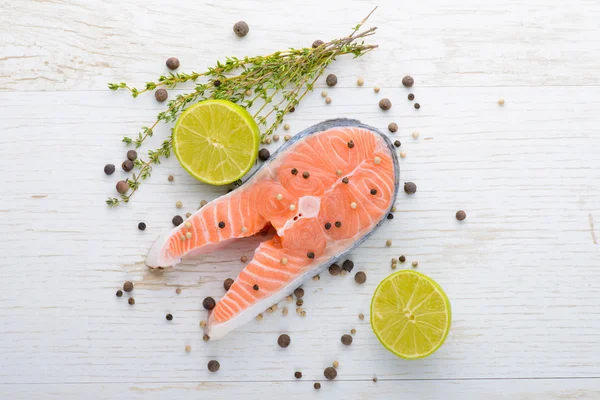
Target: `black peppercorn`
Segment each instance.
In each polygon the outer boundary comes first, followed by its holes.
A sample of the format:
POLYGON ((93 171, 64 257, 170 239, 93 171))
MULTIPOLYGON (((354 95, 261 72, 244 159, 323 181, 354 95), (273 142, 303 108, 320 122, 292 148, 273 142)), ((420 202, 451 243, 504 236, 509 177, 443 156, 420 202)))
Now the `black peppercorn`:
POLYGON ((344 177, 342 180, 342 181, 344 184, 348 184, 349 182, 349 181, 348 177, 344 177))
POLYGON ((351 335, 347 334, 345 334, 341 337, 341 341, 344 345, 348 346, 351 345, 353 340, 351 335))
POLYGON ((354 267, 354 265, 353 261, 349 260, 345 260, 342 265, 342 268, 348 272, 351 272, 354 267))
POLYGON ((110 175, 114 173, 115 171, 115 165, 113 164, 106 164, 104 168, 104 172, 106 175, 110 175))
POLYGON ((395 147, 399 147, 401 146, 401 142, 399 140, 395 140, 397 141, 394 141, 394 145, 395 147))
POLYGON ((134 165, 132 161, 130 160, 125 160, 122 164, 122 168, 125 172, 129 172, 133 169, 134 165))
POLYGON ((211 372, 216 372, 220 369, 220 365, 218 361, 214 360, 210 360, 207 365, 208 370, 211 372))
POLYGON ((170 314, 166 314, 166 320, 171 321, 173 318, 172 314, 168 313, 170 314))
POLYGON ((302 373, 300 371, 296 371, 294 374, 295 378, 297 379, 301 379, 302 377, 302 373))
POLYGON ((310 173, 308 171, 304 171, 302 175, 304 179, 306 179, 310 177, 310 173))
POLYGON ((379 106, 382 110, 386 111, 390 109, 392 105, 390 100, 388 98, 384 98, 379 101, 379 106))
POLYGON ((421 107, 419 103, 415 103, 414 106, 415 109, 420 109, 420 107, 421 107))
POLYGON ((466 217, 466 212, 462 210, 458 210, 456 214, 456 219, 460 221, 463 221, 466 217))
POLYGON ((340 274, 341 272, 341 268, 336 264, 332 264, 329 268, 329 273, 334 276, 336 276, 340 274))
POLYGON ((223 284, 224 289, 227 291, 229 290, 231 286, 234 282, 234 280, 230 278, 226 278, 223 284))
POLYGON ((413 99, 414 101, 415 95, 413 93, 409 93, 408 96, 408 100, 412 101, 413 99))
POLYGON ((265 161, 269 159, 270 155, 270 153, 268 149, 262 148, 264 149, 260 149, 258 153, 258 157, 261 161, 265 161))
POLYGON ((258 291, 259 290, 259 286, 256 284, 253 285, 253 290, 258 291))
POLYGON ((135 303, 135 302, 134 298, 129 298, 128 301, 129 305, 134 305, 135 303))
POLYGON ((129 189, 129 184, 125 181, 119 181, 116 185, 116 189, 118 193, 122 194, 126 194, 129 189))
POLYGON ((126 292, 131 292, 133 290, 134 286, 132 282, 130 281, 126 281, 123 285, 123 290, 126 292))
POLYGON ((324 375, 328 380, 332 380, 336 378, 337 376, 337 372, 335 368, 331 367, 327 367, 324 371, 324 375))
POLYGON ((324 44, 325 43, 321 40, 315 40, 312 44, 312 48, 316 48, 324 44))
POLYGON ((397 131, 398 129, 398 125, 394 122, 393 122, 388 125, 388 130, 393 133, 397 131))
POLYGON ((403 263, 406 261, 406 257, 403 255, 402 254, 399 258, 399 260, 402 264, 403 263))
POLYGON ((302 299, 298 299, 296 302, 297 307, 301 307, 303 305, 303 301, 302 299))
POLYGON ((309 252, 308 251, 307 256, 310 259, 314 259, 315 257, 315 256, 314 252, 309 252))
POLYGON ((218 224, 218 227, 221 229, 225 228, 226 225, 224 221, 220 221, 218 224))
POLYGON ((410 76, 405 76, 402 80, 402 82, 403 86, 408 87, 412 87, 414 84, 414 79, 410 76))
POLYGON ((181 216, 177 215, 172 218, 172 222, 174 226, 179 226, 182 222, 183 224, 183 218, 181 216))
POLYGON ((180 61, 175 57, 171 57, 166 60, 166 65, 169 69, 173 70, 177 69, 180 65, 180 61))
POLYGON ((140 222, 138 225, 138 229, 142 231, 144 231, 146 228, 146 224, 144 222, 140 222))
POLYGON ((326 82, 328 86, 332 87, 336 85, 337 83, 337 76, 333 74, 329 74, 326 78, 326 82))
POLYGON ((126 155, 129 160, 134 161, 137 159, 138 155, 136 151, 134 150, 129 150, 126 155))
POLYGON ((361 271, 360 271, 355 274, 355 281, 360 284, 362 284, 366 282, 367 278, 365 273, 361 271))
POLYGON ((243 21, 239 21, 234 24, 233 29, 233 30, 238 37, 243 37, 247 35, 249 31, 249 27, 247 23, 243 21))
POLYGON ((334 225, 338 228, 342 226, 342 223, 339 221, 335 221, 334 225))
POLYGON ((377 194, 377 190, 375 189, 371 189, 370 192, 371 195, 375 195, 377 194))
POLYGON ((404 187, 405 194, 406 193, 410 195, 416 193, 417 189, 417 187, 415 183, 411 182, 405 182, 404 187))
POLYGON ((123 293, 122 290, 117 290, 116 295, 118 297, 122 297, 123 293))
POLYGON ((216 304, 215 300, 211 297, 206 297, 203 301, 203 306, 205 309, 210 311, 210 310, 214 309, 214 308, 216 304))
POLYGON ((321 388, 321 384, 319 382, 315 382, 317 383, 314 383, 314 389, 319 390, 321 388))
POLYGON ((298 174, 298 170, 296 168, 292 168, 291 173, 292 175, 296 175, 298 174))
POLYGON ((348 148, 353 148, 355 145, 353 141, 351 139, 347 144, 348 148))
POLYGON ((160 88, 155 91, 155 99, 159 102, 163 102, 168 99, 168 94, 167 90, 163 88, 160 88))
POLYGON ((291 340, 290 336, 286 334, 281 334, 283 335, 280 335, 277 341, 278 345, 282 348, 286 348, 290 345, 291 341, 291 340))
POLYGON ((295 107, 290 107, 292 108, 289 108, 288 112, 291 113, 295 112, 295 107))
POLYGON ((329 230, 331 228, 331 224, 330 222, 326 222, 324 226, 326 230, 329 230))
POLYGON ((302 288, 298 288, 294 290, 294 294, 298 300, 304 296, 304 289, 302 288))
POLYGON ((217 79, 218 80, 214 80, 213 83, 214 87, 219 87, 221 85, 221 81, 217 79))

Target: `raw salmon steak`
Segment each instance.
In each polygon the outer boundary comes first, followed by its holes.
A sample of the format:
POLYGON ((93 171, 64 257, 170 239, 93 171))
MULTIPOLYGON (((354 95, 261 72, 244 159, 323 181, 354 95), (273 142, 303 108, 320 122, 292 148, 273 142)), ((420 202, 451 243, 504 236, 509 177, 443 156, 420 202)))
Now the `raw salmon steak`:
POLYGON ((399 168, 395 150, 388 138, 376 129, 354 120, 338 119, 323 122, 300 132, 282 146, 239 188, 207 204, 177 227, 159 237, 150 250, 146 263, 152 267, 177 265, 181 259, 212 251, 217 247, 236 239, 254 235, 271 224, 277 232, 273 238, 261 243, 250 262, 241 272, 233 284, 211 313, 208 324, 208 333, 211 339, 218 338, 248 321, 267 308, 281 300, 308 279, 321 272, 367 238, 385 219, 394 204, 398 189, 399 168))

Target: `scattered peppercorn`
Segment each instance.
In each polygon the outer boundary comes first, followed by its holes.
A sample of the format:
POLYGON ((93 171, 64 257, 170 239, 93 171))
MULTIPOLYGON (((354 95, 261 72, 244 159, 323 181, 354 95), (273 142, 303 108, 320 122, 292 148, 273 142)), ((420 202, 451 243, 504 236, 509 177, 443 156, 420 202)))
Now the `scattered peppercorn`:
POLYGON ((177 288, 176 291, 177 294, 181 294, 182 291, 181 288, 177 288))
POLYGON ((354 267, 354 265, 353 261, 349 260, 345 260, 342 265, 342 267, 345 271, 350 272, 351 272, 354 267))
POLYGON ((351 332, 350 330, 351 334, 355 335, 353 334, 356 334, 356 329, 352 328, 354 329, 351 329, 351 332))
POLYGON ((344 177, 342 180, 342 181, 344 184, 348 184, 349 182, 349 181, 348 177, 344 177))
POLYGON ((163 88, 160 88, 155 91, 155 99, 159 102, 163 102, 168 99, 168 94, 167 90, 163 88))
POLYGON ((289 335, 285 334, 281 334, 278 339, 277 341, 278 345, 282 348, 286 348, 290 345, 291 341, 291 339, 289 335))
POLYGON ((215 87, 219 87, 221 85, 221 81, 217 79, 218 80, 214 80, 213 82, 213 86, 215 87))
POLYGON ((260 149, 258 153, 258 157, 261 161, 265 161, 269 159, 270 155, 270 153, 268 149, 262 148, 264 149, 260 149))
POLYGON ((333 367, 337 369, 339 367, 339 363, 338 361, 334 361, 332 364, 333 367))
POLYGON ((239 21, 234 24, 233 29, 233 30, 238 37, 243 37, 247 35, 249 31, 249 27, 247 23, 244 21, 239 21))
POLYGON ((360 320, 364 320, 364 315, 363 314, 359 314, 358 316, 360 320))
POLYGON ((393 133, 397 131, 398 129, 398 125, 394 122, 393 122, 388 125, 388 130, 393 133))
POLYGON ((128 299, 129 306, 130 305, 134 305, 135 303, 134 297, 133 299, 132 297, 128 299))
POLYGON ((460 221, 463 221, 466 217, 466 212, 462 210, 458 210, 456 214, 456 219, 460 221))
POLYGON ((315 40, 312 44, 312 48, 316 48, 324 44, 325 43, 321 40, 315 40))
POLYGON ((366 282, 367 278, 365 273, 361 271, 360 271, 355 274, 355 281, 360 284, 362 284, 366 282))
POLYGON ((262 314, 258 314, 256 317, 256 318, 257 321, 261 321, 263 319, 263 315, 262 314))
POLYGON ((412 263, 412 267, 414 267, 414 268, 418 267, 418 261, 413 261, 412 263))
POLYGON ((405 194, 406 193, 410 195, 416 193, 417 189, 417 187, 415 183, 411 182, 405 182, 404 187, 405 194))
POLYGON ((340 274, 341 273, 341 269, 338 264, 333 263, 329 268, 329 273, 334 276, 336 276, 340 274))
POLYGON ((144 222, 140 222, 138 225, 138 229, 142 231, 144 231, 146 228, 146 224, 144 222))
POLYGON ((134 165, 132 161, 128 159, 129 160, 125 160, 122 164, 122 168, 125 172, 129 172, 133 169, 134 165))
POLYGON ((329 380, 334 380, 337 376, 337 372, 335 368, 331 367, 327 367, 324 371, 324 376, 329 380))
POLYGON ((417 139, 419 136, 419 132, 412 132, 412 135, 413 139, 417 139))
POLYGON ((218 227, 221 229, 225 228, 226 225, 224 221, 220 221, 218 224, 218 227))
POLYGON ((377 93, 379 93, 380 89, 380 87, 376 86, 374 88, 374 92, 377 93))
POLYGON ((279 142, 280 136, 276 134, 277 135, 273 135, 273 139, 276 143, 278 140, 279 142))
POLYGON ((361 77, 357 79, 357 85, 359 86, 363 86, 364 84, 364 79, 361 77))
POLYGON ((230 278, 226 278, 223 284, 224 289, 227 291, 229 290, 231 286, 234 282, 234 280, 230 278))
POLYGON ((379 106, 382 110, 386 111, 390 109, 392 105, 390 100, 388 98, 384 98, 379 101, 379 106))
POLYGON ((414 101, 415 95, 413 93, 409 93, 408 96, 408 100, 412 101, 413 99, 414 101))
POLYGON ((297 299, 299 299, 303 297, 305 293, 303 288, 299 287, 294 290, 294 295, 295 295, 297 299))
POLYGON ((342 226, 342 223, 339 221, 337 221, 333 224, 338 228, 342 226))
POLYGON ((406 261, 406 257, 403 255, 402 254, 399 258, 399 260, 402 264, 403 263, 406 261))
POLYGON ((498 101, 498 105, 503 106, 505 104, 505 100, 503 99, 499 99, 498 101))
POLYGON ((190 218, 192 214, 189 212, 187 213, 186 214, 186 218, 190 218))
POLYGON ((168 176, 168 181, 170 182, 174 181, 174 177, 171 175, 168 176))
POLYGON ((321 94, 322 97, 325 98, 327 97, 328 93, 327 91, 322 91, 321 94))
POLYGON ((315 256, 314 252, 309 252, 308 251, 307 256, 310 259, 314 259, 315 257, 315 256))
POLYGON ((390 212, 387 216, 387 219, 390 220, 394 218, 394 215, 391 213, 390 212))
POLYGON ((355 145, 353 141, 351 139, 347 144, 348 148, 353 148, 355 145))
POLYGON ((168 313, 170 314, 166 314, 166 320, 171 321, 173 318, 172 314, 168 313))
POLYGON ((373 382, 375 382, 376 383, 378 379, 375 377, 373 378, 373 382))
POLYGON ((135 161, 137 159, 138 155, 136 151, 134 150, 129 150, 126 154, 127 158, 132 161, 135 161))
POLYGON ((106 164, 104 168, 104 172, 106 175, 110 175, 114 173, 115 171, 115 165, 113 164, 106 164))
POLYGON ((337 76, 333 74, 329 74, 326 78, 326 82, 328 86, 332 87, 336 85, 338 81, 337 78, 337 76))
POLYGON ((330 222, 326 222, 324 226, 326 230, 329 230, 331 228, 331 224, 330 222))
POLYGON ((259 290, 259 286, 256 284, 253 285, 253 290, 258 291, 259 290))
POLYGON ((209 342, 210 338, 207 334, 204 334, 203 337, 203 341, 207 342, 208 340, 209 342))
POLYGON ((116 185, 116 189, 118 193, 122 194, 126 194, 129 189, 129 186, 127 182, 125 181, 119 181, 116 185))
POLYGON ((401 146, 401 142, 399 140, 395 140, 394 142, 394 146, 396 147, 400 147, 401 146))
POLYGON ((177 201, 175 205, 176 205, 177 208, 182 208, 183 205, 181 201, 177 201))
POLYGON ((315 275, 313 278, 314 281, 319 281, 320 279, 320 275, 315 275))
POLYGON ((216 372, 220 369, 220 365, 218 361, 214 360, 210 360, 207 365, 209 371, 212 372, 216 372))
POLYGON ((182 222, 183 224, 183 218, 179 215, 177 215, 172 218, 172 222, 174 226, 179 226, 182 222))
POLYGON ((296 175, 298 174, 298 170, 296 168, 292 168, 291 173, 292 175, 296 175))
POLYGON ((301 379, 302 377, 302 373, 300 371, 296 371, 294 374, 295 378, 297 379, 301 379))
POLYGON ((377 190, 375 189, 371 189, 370 192, 371 195, 375 195, 377 194, 377 190))
POLYGON ((330 104, 332 102, 332 98, 330 97, 326 97, 326 98, 325 100, 326 104, 330 104))
POLYGON ((389 239, 385 241, 387 242, 385 243, 387 247, 390 247, 392 245, 392 241, 389 239))
POLYGON ((180 61, 175 57, 171 57, 166 60, 166 65, 169 69, 173 70, 177 69, 180 65, 180 61))
POLYGON ((286 142, 290 140, 291 138, 291 136, 290 135, 286 135, 285 134, 284 139, 286 142))
POLYGON ((203 301, 203 306, 205 309, 210 311, 210 310, 214 309, 214 308, 216 304, 215 300, 211 297, 206 297, 203 301))
POLYGON ((130 281, 126 281, 123 285, 123 290, 126 292, 131 292, 134 288, 134 284, 130 281))
POLYGON ((303 305, 303 301, 302 299, 298 299, 296 302, 296 304, 299 308, 300 307, 303 305))
POLYGON ((302 175, 304 179, 306 179, 310 177, 310 173, 308 171, 304 171, 302 175))
POLYGON ((314 383, 314 389, 319 390, 321 388, 321 384, 319 382, 315 382, 317 383, 314 383))
POLYGON ((122 297, 123 293, 122 290, 117 290, 116 295, 118 297, 122 297))
POLYGON ((207 203, 207 201, 205 200, 201 200, 200 204, 200 208, 206 205, 207 203))
POLYGON ((347 346, 351 345, 353 340, 352 336, 351 336, 348 334, 344 334, 343 336, 342 334, 341 341, 342 343, 347 346))
POLYGON ((406 156, 406 152, 401 152, 400 155, 401 158, 405 158, 406 156))
POLYGON ((402 80, 402 82, 403 86, 408 87, 412 87, 414 84, 414 79, 410 76, 405 76, 402 80))
POLYGON ((421 107, 419 103, 415 103, 414 106, 415 109, 420 109, 420 107, 421 107))
POLYGON ((186 345, 185 347, 185 351, 189 353, 192 350, 190 345, 186 345))

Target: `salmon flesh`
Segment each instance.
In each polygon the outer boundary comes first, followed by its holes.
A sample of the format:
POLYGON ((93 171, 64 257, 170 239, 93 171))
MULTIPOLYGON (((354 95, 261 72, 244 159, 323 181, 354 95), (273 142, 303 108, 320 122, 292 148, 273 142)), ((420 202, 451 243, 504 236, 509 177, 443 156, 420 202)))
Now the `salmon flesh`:
POLYGON ((291 293, 305 281, 320 273, 366 239, 386 218, 395 201, 398 189, 399 169, 396 153, 389 139, 378 130, 354 120, 337 119, 323 122, 304 130, 283 145, 239 188, 207 204, 177 227, 161 235, 152 246, 146 260, 149 267, 166 267, 178 264, 183 257, 187 258, 212 251, 232 240, 252 236, 271 224, 276 231, 276 235, 258 246, 253 257, 212 311, 208 323, 208 335, 215 340, 250 320, 291 293))

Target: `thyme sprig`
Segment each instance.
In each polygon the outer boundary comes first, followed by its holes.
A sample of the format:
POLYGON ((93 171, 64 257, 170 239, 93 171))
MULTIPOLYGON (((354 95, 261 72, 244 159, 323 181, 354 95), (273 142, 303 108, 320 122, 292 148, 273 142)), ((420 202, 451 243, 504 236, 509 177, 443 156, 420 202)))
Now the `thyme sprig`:
MULTIPOLYGON (((224 62, 218 61, 214 67, 207 68, 204 72, 176 73, 160 76, 156 82, 146 82, 144 89, 129 86, 124 82, 107 84, 110 90, 128 90, 134 98, 141 94, 163 86, 174 89, 181 83, 192 82, 196 85, 192 92, 178 95, 167 103, 167 109, 158 113, 153 125, 142 127, 136 137, 123 137, 122 142, 140 148, 145 140, 153 136, 155 128, 160 122, 169 123, 174 122, 185 109, 192 103, 208 99, 222 99, 237 103, 247 109, 258 106, 253 116, 258 125, 265 128, 261 136, 263 141, 275 132, 288 112, 297 106, 307 93, 313 90, 315 83, 325 70, 339 56, 349 54, 359 58, 378 46, 365 44, 363 39, 374 34, 378 28, 374 27, 360 32, 361 28, 377 7, 371 13, 352 29, 351 34, 345 37, 332 40, 315 48, 292 48, 265 56, 246 57, 242 58, 227 57, 224 62), (196 82, 201 78, 207 78, 207 82, 196 82)), ((152 164, 159 164, 161 157, 169 157, 173 143, 169 137, 158 150, 149 151, 149 161, 137 160, 134 166, 140 171, 127 180, 131 191, 121 196, 121 200, 113 197, 106 201, 109 206, 115 206, 122 202, 127 202, 139 187, 141 181, 151 176, 152 164)))

